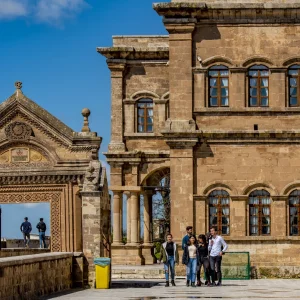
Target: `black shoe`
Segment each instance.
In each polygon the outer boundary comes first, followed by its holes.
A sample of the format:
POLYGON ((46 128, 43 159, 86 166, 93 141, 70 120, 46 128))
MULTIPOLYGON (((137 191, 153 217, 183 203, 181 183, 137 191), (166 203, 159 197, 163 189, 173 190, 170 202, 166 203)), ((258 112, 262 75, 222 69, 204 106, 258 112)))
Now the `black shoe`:
POLYGON ((171 284, 172 286, 176 286, 175 282, 173 281, 175 280, 171 280, 171 284))
POLYGON ((205 283, 206 286, 208 284, 208 280, 206 280, 205 283))
POLYGON ((201 281, 197 281, 197 286, 200 287, 201 285, 201 281))
POLYGON ((222 286, 222 283, 220 282, 218 282, 214 285, 218 286, 222 286))
POLYGON ((166 281, 165 287, 169 287, 169 281, 166 281))
POLYGON ((189 282, 190 284, 189 280, 187 280, 186 285, 188 288, 189 286, 189 282))
POLYGON ((195 282, 192 282, 191 285, 191 287, 196 287, 195 282))

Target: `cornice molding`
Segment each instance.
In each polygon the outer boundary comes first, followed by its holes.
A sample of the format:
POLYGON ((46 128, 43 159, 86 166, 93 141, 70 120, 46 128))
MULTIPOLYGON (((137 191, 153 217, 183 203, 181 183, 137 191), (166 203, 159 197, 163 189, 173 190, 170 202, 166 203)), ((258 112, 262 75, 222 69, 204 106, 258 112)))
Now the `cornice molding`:
POLYGON ((113 60, 122 60, 126 62, 128 60, 165 60, 169 59, 169 47, 147 47, 143 48, 133 47, 98 47, 97 52, 104 56, 108 59, 107 63, 112 67, 112 63, 117 63, 113 60))
POLYGON ((153 5, 154 10, 161 16, 167 18, 188 19, 193 18, 197 19, 198 23, 208 23, 231 24, 265 24, 300 23, 300 18, 294 12, 298 9, 300 9, 300 3, 270 3, 272 2, 264 3, 225 3, 222 1, 210 3, 206 3, 204 2, 192 3, 182 3, 178 2, 164 3, 157 3, 153 5))

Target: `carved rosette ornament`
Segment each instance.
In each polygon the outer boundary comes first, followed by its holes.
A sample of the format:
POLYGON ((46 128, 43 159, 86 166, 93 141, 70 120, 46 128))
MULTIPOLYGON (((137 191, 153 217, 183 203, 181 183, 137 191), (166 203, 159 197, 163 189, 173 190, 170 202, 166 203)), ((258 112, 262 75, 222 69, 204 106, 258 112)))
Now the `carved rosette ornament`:
POLYGON ((10 124, 5 128, 5 132, 7 139, 12 140, 24 140, 29 139, 32 134, 32 129, 28 124, 21 122, 14 122, 10 124))

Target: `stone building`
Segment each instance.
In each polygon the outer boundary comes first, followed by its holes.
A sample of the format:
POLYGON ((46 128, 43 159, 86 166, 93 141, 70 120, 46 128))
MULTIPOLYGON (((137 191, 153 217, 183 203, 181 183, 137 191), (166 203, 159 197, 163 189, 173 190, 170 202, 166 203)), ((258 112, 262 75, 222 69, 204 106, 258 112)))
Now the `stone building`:
POLYGON ((171 203, 170 229, 178 242, 184 236, 186 225, 193 225, 197 234, 207 232, 211 225, 215 225, 228 242, 231 251, 249 251, 252 266, 262 273, 274 272, 288 274, 300 274, 299 234, 300 198, 300 117, 300 54, 300 1, 269 0, 254 0, 240 1, 230 0, 184 1, 174 0, 169 3, 154 4, 153 8, 163 19, 163 23, 169 34, 165 36, 114 36, 112 48, 98 48, 98 52, 105 56, 111 73, 112 93, 112 134, 107 159, 111 166, 111 189, 114 193, 114 225, 113 258, 115 263, 127 262, 133 264, 152 263, 149 248, 151 244, 151 203, 152 195, 162 178, 170 176, 171 203), (127 235, 127 245, 122 244, 121 238, 122 224, 122 193, 127 195, 127 235), (139 197, 144 194, 144 214, 143 225, 139 220, 139 197), (144 240, 140 245, 139 226, 144 226, 144 240))
MULTIPOLYGON (((16 93, 0 104, 0 204, 15 203, 37 203, 46 202, 50 203, 51 252, 83 252, 90 267, 90 280, 93 281, 93 257, 98 256, 105 256, 109 255, 104 245, 109 242, 110 222, 110 207, 106 171, 98 159, 98 153, 102 139, 97 133, 90 131, 88 119, 90 112, 87 108, 83 110, 84 123, 81 132, 75 132, 23 94, 21 90, 22 82, 16 82, 16 93)), ((29 220, 34 224, 36 220, 29 220)))

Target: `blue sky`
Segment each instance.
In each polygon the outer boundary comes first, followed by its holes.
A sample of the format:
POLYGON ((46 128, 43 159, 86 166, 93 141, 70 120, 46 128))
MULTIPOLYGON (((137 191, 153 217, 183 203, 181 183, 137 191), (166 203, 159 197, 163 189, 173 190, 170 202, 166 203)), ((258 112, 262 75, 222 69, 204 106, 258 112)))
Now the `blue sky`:
MULTIPOLYGON (((0 101, 7 99, 14 91, 14 82, 18 80, 23 82, 23 90, 24 94, 46 109, 76 131, 80 131, 83 121, 81 114, 82 108, 87 107, 91 110, 90 128, 104 138, 100 153, 107 151, 110 134, 110 74, 106 64, 105 58, 96 52, 96 46, 112 46, 112 35, 134 35, 167 34, 161 19, 152 8, 153 0, 0 0, 0 38, 1 42, 0 53, 0 101)), ((45 204, 29 206, 31 205, 3 205, 3 236, 16 238, 21 237, 19 227, 24 214, 28 215, 33 224, 37 222, 39 217, 44 216, 48 223, 49 217, 49 206, 45 204)), ((101 161, 106 159, 101 153, 101 161)))

